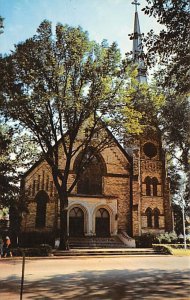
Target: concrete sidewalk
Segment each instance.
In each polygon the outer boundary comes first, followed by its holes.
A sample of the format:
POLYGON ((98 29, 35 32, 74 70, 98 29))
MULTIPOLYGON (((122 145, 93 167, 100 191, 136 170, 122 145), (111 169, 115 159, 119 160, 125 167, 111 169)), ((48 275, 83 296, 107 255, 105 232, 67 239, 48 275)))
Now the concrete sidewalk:
MULTIPOLYGON (((174 299, 182 300, 183 299, 189 300, 190 290, 190 262, 188 257, 175 257, 171 256, 159 257, 146 257, 142 256, 137 257, 125 256, 124 257, 104 258, 93 257, 89 258, 61 259, 26 259, 25 274, 24 291, 23 300, 33 299, 31 300, 47 300, 51 299, 68 300, 74 299, 75 300, 99 300, 97 299, 118 300, 124 299, 128 300, 145 299, 151 300, 174 299)), ((22 264, 22 260, 9 259, 1 260, 1 268, 4 272, 0 272, 0 299, 5 300, 15 300, 19 299, 22 264)))

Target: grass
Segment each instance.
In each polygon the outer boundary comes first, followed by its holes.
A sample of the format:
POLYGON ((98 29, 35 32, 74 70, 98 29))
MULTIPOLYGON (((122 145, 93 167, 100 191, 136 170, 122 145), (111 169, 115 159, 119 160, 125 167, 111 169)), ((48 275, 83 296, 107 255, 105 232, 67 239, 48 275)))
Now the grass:
POLYGON ((162 253, 163 253, 176 256, 190 256, 190 248, 188 243, 188 248, 186 249, 183 248, 184 245, 174 244, 153 244, 153 248, 156 250, 161 252, 162 253))
POLYGON ((174 248, 171 249, 172 255, 179 256, 190 256, 190 249, 172 249, 174 248))

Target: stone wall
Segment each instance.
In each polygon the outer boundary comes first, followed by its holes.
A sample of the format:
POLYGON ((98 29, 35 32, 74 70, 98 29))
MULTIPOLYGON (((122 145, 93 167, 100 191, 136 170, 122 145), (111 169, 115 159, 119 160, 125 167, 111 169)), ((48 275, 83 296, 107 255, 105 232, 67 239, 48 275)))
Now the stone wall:
MULTIPOLYGON (((152 133, 144 134, 137 142, 133 150, 133 169, 128 158, 116 143, 105 149, 100 153, 104 162, 106 171, 102 179, 102 193, 101 197, 97 196, 84 195, 83 197, 77 194, 77 186, 75 186, 69 198, 69 202, 68 213, 74 203, 82 208, 86 217, 85 232, 86 235, 95 235, 95 218, 96 210, 101 207, 108 210, 110 217, 110 233, 115 234, 121 229, 134 236, 138 236, 144 233, 151 232, 155 233, 173 230, 171 205, 169 191, 169 184, 166 178, 166 174, 164 156, 159 135, 155 131, 152 133), (148 228, 146 212, 147 208, 154 210, 156 207, 159 211, 159 228, 148 228), (146 177, 157 178, 158 182, 157 187, 157 196, 153 195, 153 187, 151 186, 150 195, 146 195, 146 177), (151 158, 146 156, 144 152, 144 145, 147 143, 153 143, 157 149, 156 155, 151 158)), ((24 217, 22 224, 23 231, 32 230, 36 230, 35 226, 36 214, 36 196, 38 192, 42 190, 46 191, 48 198, 46 213, 46 222, 44 230, 50 230, 59 227, 58 198, 48 164, 40 161, 33 166, 26 174, 24 181, 25 189, 28 196, 28 204, 29 214, 24 217)), ((59 152, 59 169, 64 170, 65 164, 64 155, 60 143, 59 152)), ((68 180, 69 187, 75 178, 74 165, 77 154, 72 161, 70 173, 68 180)))
MULTIPOLYGON (((136 149, 133 153, 134 166, 133 171, 133 236, 140 235, 146 233, 160 233, 172 229, 171 215, 171 208, 169 198, 169 188, 167 188, 165 176, 166 172, 165 165, 165 157, 162 148, 161 142, 161 138, 158 131, 154 129, 150 129, 143 134, 139 140, 136 145, 136 149), (153 213, 155 209, 159 209, 159 228, 154 228, 154 223, 152 228, 148 228, 146 211, 149 207, 153 213), (151 182, 149 194, 151 195, 147 195, 146 184, 146 180, 148 177, 151 182), (154 195, 155 191, 153 191, 153 180, 157 180, 156 196, 154 195), (152 148, 152 153, 150 151, 152 148)), ((152 217, 153 224, 154 222, 154 214, 152 217)))
MULTIPOLYGON (((130 170, 129 172, 130 165, 128 159, 117 146, 112 144, 111 148, 104 149, 101 154, 106 165, 107 172, 102 180, 103 188, 102 198, 85 195, 82 198, 77 195, 77 186, 73 189, 72 194, 69 198, 69 203, 68 212, 75 201, 84 211, 89 211, 88 223, 85 227, 87 235, 94 234, 94 230, 92 217, 97 207, 105 207, 109 212, 111 220, 110 234, 116 234, 119 229, 130 231, 131 222, 130 217, 130 170)), ((35 226, 36 214, 36 196, 40 190, 45 190, 49 198, 46 209, 46 225, 43 230, 53 229, 56 223, 59 224, 59 217, 56 204, 57 194, 53 182, 49 166, 46 162, 41 162, 33 167, 27 173, 24 179, 25 190, 28 195, 29 202, 28 205, 29 212, 23 220, 22 225, 22 229, 26 231, 32 229, 36 230, 35 226)), ((61 146, 59 149, 60 153, 59 168, 63 170, 65 165, 63 152, 61 146)), ((71 164, 71 173, 68 180, 68 185, 72 184, 75 177, 73 168, 74 164, 74 159, 71 164)))

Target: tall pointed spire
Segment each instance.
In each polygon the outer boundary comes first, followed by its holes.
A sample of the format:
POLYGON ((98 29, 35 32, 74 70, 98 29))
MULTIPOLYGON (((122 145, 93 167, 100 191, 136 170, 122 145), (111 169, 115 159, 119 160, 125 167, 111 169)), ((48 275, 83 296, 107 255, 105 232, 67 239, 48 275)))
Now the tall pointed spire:
POLYGON ((131 3, 135 5, 135 17, 134 21, 133 46, 133 58, 134 62, 138 65, 138 74, 137 79, 139 82, 140 83, 147 83, 146 69, 145 64, 143 58, 143 51, 141 35, 139 20, 137 8, 137 6, 141 4, 136 0, 135 0, 131 3))

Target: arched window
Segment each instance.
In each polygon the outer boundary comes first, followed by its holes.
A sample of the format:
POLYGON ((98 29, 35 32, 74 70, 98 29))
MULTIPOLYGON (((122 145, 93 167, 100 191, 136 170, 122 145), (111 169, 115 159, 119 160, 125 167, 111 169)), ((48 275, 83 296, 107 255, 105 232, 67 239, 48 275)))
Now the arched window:
POLYGON ((151 196, 151 178, 150 177, 146 177, 145 179, 146 189, 146 196, 151 196))
POLYGON ((159 218, 160 212, 158 208, 155 208, 153 213, 154 217, 154 228, 159 228, 159 218))
POLYGON ((152 209, 151 208, 147 208, 146 212, 147 220, 147 227, 152 228, 152 209))
POLYGON ((41 228, 45 227, 46 223, 46 209, 47 203, 49 198, 46 192, 44 191, 40 191, 36 196, 35 201, 36 199, 37 204, 36 213, 36 228, 41 228))
POLYGON ((109 214, 107 210, 103 208, 101 208, 97 211, 96 216, 96 218, 109 218, 109 214))
POLYGON ((110 217, 109 213, 106 209, 102 208, 100 208, 96 213, 96 236, 103 237, 109 236, 110 234, 110 217))
POLYGON ((81 208, 77 207, 73 207, 75 208, 72 208, 69 214, 69 235, 72 236, 83 236, 84 234, 84 214, 81 208))
POLYGON ((82 161, 82 165, 84 165, 83 170, 80 170, 81 162, 81 154, 77 157, 74 168, 75 172, 79 172, 80 176, 77 185, 77 193, 80 194, 97 195, 102 194, 102 181, 103 175, 105 172, 105 165, 103 160, 101 156, 97 154, 93 154, 89 151, 85 156, 82 161))
POLYGON ((83 217, 83 213, 82 209, 78 207, 74 207, 70 212, 69 215, 71 217, 73 217, 76 218, 74 217, 78 218, 83 217))
POLYGON ((155 176, 153 179, 152 177, 153 194, 153 196, 157 196, 157 192, 158 180, 155 176))

